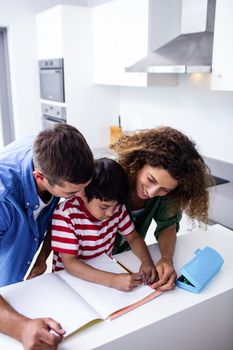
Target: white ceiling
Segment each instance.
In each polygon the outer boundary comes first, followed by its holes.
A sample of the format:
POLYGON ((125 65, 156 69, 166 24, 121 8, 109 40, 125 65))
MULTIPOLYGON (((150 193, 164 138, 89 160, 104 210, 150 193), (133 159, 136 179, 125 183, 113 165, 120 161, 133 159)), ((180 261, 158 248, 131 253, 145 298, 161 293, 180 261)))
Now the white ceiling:
POLYGON ((39 12, 47 9, 57 5, 71 5, 84 6, 88 6, 92 7, 106 2, 112 1, 114 0, 39 0, 41 1, 35 0, 24 0, 25 3, 26 1, 29 8, 30 6, 33 10, 33 12, 39 12))
POLYGON ((88 6, 92 6, 99 5, 99 4, 111 1, 114 1, 112 0, 87 0, 87 2, 88 6))

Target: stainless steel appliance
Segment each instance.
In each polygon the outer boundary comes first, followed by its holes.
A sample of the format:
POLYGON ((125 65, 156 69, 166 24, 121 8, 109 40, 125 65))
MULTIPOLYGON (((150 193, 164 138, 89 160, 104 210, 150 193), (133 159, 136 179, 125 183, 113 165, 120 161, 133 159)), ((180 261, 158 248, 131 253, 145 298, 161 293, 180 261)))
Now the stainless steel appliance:
POLYGON ((218 223, 232 230, 233 230, 233 217, 232 213, 233 205, 233 164, 229 162, 207 157, 204 157, 205 162, 208 166, 214 176, 215 185, 209 188, 210 197, 209 210, 209 218, 210 222, 214 224, 218 223))
POLYGON ((64 63, 62 58, 58 59, 53 59, 41 60, 39 61, 40 75, 40 95, 42 99, 60 102, 65 102, 64 79, 64 63))
POLYGON ((51 127, 55 125, 53 124, 60 123, 66 123, 66 108, 62 106, 53 105, 49 104, 42 103, 41 108, 42 106, 42 120, 43 128, 51 127))
MULTIPOLYGON (((175 29, 173 39, 158 48, 154 51, 144 58, 125 69, 128 72, 166 73, 207 73, 211 72, 212 60, 213 38, 216 0, 200 1, 191 0, 179 1, 181 6, 177 8, 177 13, 173 14, 173 19, 174 23, 171 27, 175 29), (197 31, 193 29, 198 20, 205 18, 204 28, 197 31), (194 24, 189 27, 189 32, 179 33, 183 23, 194 24), (199 13, 199 16, 195 15, 199 13)), ((169 26, 167 13, 168 9, 166 2, 161 2, 162 6, 159 12, 157 9, 158 3, 152 1, 150 8, 151 16, 150 27, 155 22, 155 29, 158 33, 162 31, 165 22, 169 26), (158 27, 162 25, 162 29, 158 27)), ((173 4, 173 0, 169 1, 173 4)))

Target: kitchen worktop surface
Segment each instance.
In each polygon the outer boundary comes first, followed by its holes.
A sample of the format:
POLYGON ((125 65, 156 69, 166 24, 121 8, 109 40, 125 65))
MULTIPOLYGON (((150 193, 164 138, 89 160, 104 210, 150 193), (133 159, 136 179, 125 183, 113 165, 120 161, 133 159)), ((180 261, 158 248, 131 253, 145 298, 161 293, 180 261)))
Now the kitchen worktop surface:
MULTIPOLYGON (((219 225, 213 225, 206 230, 200 229, 192 233, 185 233, 177 239, 177 245, 174 260, 176 270, 178 274, 181 267, 194 256, 194 251, 199 248, 201 249, 207 245, 217 250, 223 256, 224 264, 220 271, 203 290, 200 294, 192 293, 179 288, 165 293, 146 304, 112 321, 107 320, 96 324, 76 333, 69 337, 59 346, 59 350, 85 350, 94 349, 103 350, 132 349, 139 350, 143 349, 150 350, 157 348, 168 350, 173 348, 183 350, 194 350, 198 349, 217 350, 221 349, 232 350, 232 302, 233 288, 232 271, 233 267, 232 256, 232 250, 233 236, 231 231, 219 225)), ((134 271, 140 264, 137 258, 130 251, 119 254, 116 258, 123 263, 127 259, 127 265, 134 271)), ((0 333, 0 348, 6 350, 22 349, 22 345, 16 341, 0 333)), ((154 260, 158 260, 159 253, 157 244, 152 244, 149 249, 154 260)))

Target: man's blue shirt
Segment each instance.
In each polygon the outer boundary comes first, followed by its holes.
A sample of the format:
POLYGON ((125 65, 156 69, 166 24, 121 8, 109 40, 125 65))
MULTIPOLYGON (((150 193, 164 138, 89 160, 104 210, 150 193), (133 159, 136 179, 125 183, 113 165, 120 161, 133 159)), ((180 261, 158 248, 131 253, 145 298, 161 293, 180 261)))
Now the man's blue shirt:
POLYGON ((51 221, 52 214, 60 198, 53 198, 52 202, 42 210, 36 221, 32 212, 39 207, 39 203, 37 190, 33 175, 32 148, 33 138, 29 137, 20 141, 16 141, 0 150, 0 286, 2 286, 23 280, 30 264, 39 246, 42 241, 51 221))

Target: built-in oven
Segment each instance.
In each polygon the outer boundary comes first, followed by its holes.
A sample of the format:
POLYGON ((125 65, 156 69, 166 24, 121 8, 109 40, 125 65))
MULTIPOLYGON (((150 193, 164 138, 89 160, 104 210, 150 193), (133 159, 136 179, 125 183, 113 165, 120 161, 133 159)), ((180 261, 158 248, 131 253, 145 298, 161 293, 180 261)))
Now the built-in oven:
POLYGON ((55 124, 60 123, 66 123, 66 108, 62 106, 57 105, 53 105, 44 103, 43 102, 41 106, 42 110, 42 122, 43 128, 53 127, 55 124))
POLYGON ((57 59, 48 59, 39 61, 40 79, 40 95, 42 99, 60 102, 65 102, 64 76, 64 62, 62 58, 57 59))

